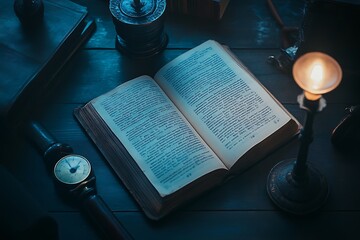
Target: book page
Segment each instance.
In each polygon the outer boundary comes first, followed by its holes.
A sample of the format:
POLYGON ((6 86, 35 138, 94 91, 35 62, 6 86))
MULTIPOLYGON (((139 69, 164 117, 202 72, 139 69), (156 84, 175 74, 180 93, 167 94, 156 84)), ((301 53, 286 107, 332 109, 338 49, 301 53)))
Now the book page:
POLYGON ((183 187, 198 178, 216 169, 226 168, 223 164, 213 152, 203 141, 174 105, 168 98, 154 80, 147 76, 142 76, 125 83, 113 90, 91 101, 92 105, 107 124, 111 130, 122 143, 161 196, 165 196, 170 194, 183 187))
POLYGON ((198 132, 225 164, 229 168, 252 147, 269 136, 275 131, 288 122, 291 118, 279 105, 251 74, 230 55, 226 52, 222 46, 214 41, 209 40, 175 59, 160 69, 154 78, 198 132))

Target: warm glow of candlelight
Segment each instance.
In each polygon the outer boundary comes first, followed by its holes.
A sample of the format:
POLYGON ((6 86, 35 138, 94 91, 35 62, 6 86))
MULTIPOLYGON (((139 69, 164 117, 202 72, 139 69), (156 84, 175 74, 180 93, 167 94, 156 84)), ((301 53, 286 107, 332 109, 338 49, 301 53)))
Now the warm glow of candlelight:
POLYGON ((293 75, 296 82, 305 92, 306 97, 311 100, 315 100, 320 98, 322 94, 329 92, 334 89, 340 84, 342 77, 342 71, 338 63, 331 57, 323 53, 317 52, 313 52, 302 55, 296 62, 293 67, 293 75))
POLYGON ((323 82, 323 68, 321 64, 314 64, 311 71, 310 78, 312 80, 313 88, 315 89, 319 89, 323 82))

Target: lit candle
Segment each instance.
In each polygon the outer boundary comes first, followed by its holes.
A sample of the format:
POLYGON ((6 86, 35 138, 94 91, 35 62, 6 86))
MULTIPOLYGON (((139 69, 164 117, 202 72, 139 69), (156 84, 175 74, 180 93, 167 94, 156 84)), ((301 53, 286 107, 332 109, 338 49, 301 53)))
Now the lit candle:
POLYGON ((303 55, 296 61, 293 67, 293 75, 296 82, 304 91, 305 97, 310 100, 316 100, 322 97, 321 95, 331 91, 337 87, 340 83, 342 78, 342 71, 339 65, 336 60, 329 56, 323 53, 317 52, 312 52, 303 55))
POLYGON ((319 89, 323 83, 323 69, 322 65, 318 64, 315 64, 312 68, 311 72, 310 77, 311 80, 313 85, 313 89, 319 89))

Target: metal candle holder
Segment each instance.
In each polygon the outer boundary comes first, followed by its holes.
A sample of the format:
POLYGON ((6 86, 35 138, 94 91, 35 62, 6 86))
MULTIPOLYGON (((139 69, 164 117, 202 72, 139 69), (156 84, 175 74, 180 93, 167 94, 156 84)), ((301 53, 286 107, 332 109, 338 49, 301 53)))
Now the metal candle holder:
POLYGON ((315 52, 313 53, 308 53, 300 57, 295 63, 293 69, 294 78, 297 84, 304 90, 304 94, 298 95, 298 100, 301 109, 306 110, 306 120, 303 128, 300 134, 300 146, 297 158, 289 159, 281 162, 274 166, 269 174, 267 182, 267 191, 270 198, 279 208, 289 213, 300 215, 305 215, 314 212, 323 206, 326 201, 329 194, 329 190, 327 182, 325 178, 318 170, 307 163, 309 146, 313 139, 313 121, 316 113, 321 111, 326 105, 325 99, 320 95, 330 91, 337 87, 340 83, 342 76, 341 68, 335 60, 326 54, 315 52))

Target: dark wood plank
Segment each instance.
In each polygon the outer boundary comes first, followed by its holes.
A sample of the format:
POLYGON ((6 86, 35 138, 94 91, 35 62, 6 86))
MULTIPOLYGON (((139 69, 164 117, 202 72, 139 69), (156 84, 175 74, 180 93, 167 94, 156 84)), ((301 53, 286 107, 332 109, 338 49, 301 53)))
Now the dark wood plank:
MULTIPOLYGON (((181 207, 175 212, 160 222, 153 222, 147 219, 95 146, 87 136, 71 114, 75 108, 126 81, 143 74, 154 75, 159 68, 182 53, 208 39, 214 39, 229 46, 237 56, 261 82, 300 122, 304 121, 305 113, 299 109, 296 97, 302 90, 296 85, 289 74, 282 73, 266 61, 268 56, 279 54, 280 42, 279 29, 270 13, 265 1, 257 0, 231 1, 223 19, 217 23, 211 23, 185 16, 167 16, 165 27, 170 40, 167 49, 156 57, 145 60, 135 60, 127 58, 114 49, 115 31, 108 8, 108 1, 100 0, 91 1, 73 0, 88 7, 89 13, 96 21, 98 29, 81 51, 77 53, 58 75, 61 84, 44 96, 44 103, 34 110, 34 117, 42 122, 60 141, 68 143, 79 153, 89 158, 95 171, 99 193, 135 239, 305 239, 356 239, 360 237, 358 229, 360 225, 360 170, 359 150, 346 154, 338 152, 330 143, 331 132, 344 115, 344 108, 352 104, 359 104, 360 83, 356 74, 351 75, 346 73, 339 88, 325 96, 329 105, 316 116, 314 127, 314 140, 310 147, 309 162, 321 171, 327 179, 331 192, 327 203, 319 213, 306 217, 295 217, 285 214, 277 209, 268 198, 265 185, 268 173, 277 162, 297 155, 299 140, 295 139, 250 168, 222 185, 181 207)), ((20 181, 24 186, 59 223, 60 239, 104 239, 76 207, 67 205, 57 194, 50 177, 46 171, 42 157, 21 135, 7 150, 2 162, 20 181)), ((287 25, 300 25, 304 1, 273 0, 287 25)))
MULTIPOLYGON (((192 239, 196 240, 201 239, 312 239, 356 239, 360 237, 358 230, 360 216, 360 212, 327 212, 315 216, 300 218, 295 218, 284 214, 280 212, 266 211, 218 211, 214 212, 186 212, 172 216, 161 222, 151 222, 139 213, 116 213, 117 217, 131 233, 134 239, 192 239)), ((90 239, 88 240, 102 239, 100 235, 95 232, 93 228, 88 226, 86 222, 79 214, 73 213, 53 213, 52 215, 60 222, 59 226, 61 231, 60 239, 90 239)))
MULTIPOLYGON (((60 103, 84 103, 112 89, 124 82, 136 77, 144 74, 152 76, 165 64, 186 51, 187 50, 166 50, 160 55, 150 59, 142 60, 131 59, 124 57, 116 50, 85 50, 80 52, 73 57, 58 76, 61 79, 56 82, 63 82, 56 88, 53 100, 60 103)), ((296 84, 290 74, 286 74, 280 71, 267 61, 268 56, 280 54, 278 49, 258 50, 251 50, 247 49, 241 50, 233 49, 234 53, 244 64, 262 83, 270 92, 282 102, 287 103, 297 104, 297 96, 302 91, 296 84)), ((343 83, 334 91, 325 96, 328 102, 335 102, 351 104, 359 102, 360 83, 354 75, 344 75, 343 83)))
POLYGON ((73 240, 71 239, 76 239, 97 240, 104 239, 102 233, 97 230, 96 226, 92 225, 83 215, 78 212, 51 212, 50 215, 56 220, 58 224, 59 236, 59 240, 64 239, 73 240))
POLYGON ((358 213, 326 213, 314 217, 302 218, 292 218, 283 214, 278 212, 244 211, 238 212, 232 211, 230 212, 185 213, 172 219, 168 219, 165 223, 156 224, 146 223, 142 232, 135 232, 136 226, 142 226, 139 222, 139 218, 134 218, 131 225, 129 225, 129 229, 133 229, 133 232, 136 239, 142 239, 145 235, 152 239, 167 239, 170 235, 172 239, 267 239, 271 238, 276 239, 318 239, 355 238, 360 235, 356 231, 359 222, 358 213), (174 236, 173 232, 180 233, 174 236), (341 229, 347 229, 350 231, 345 231, 341 229))

